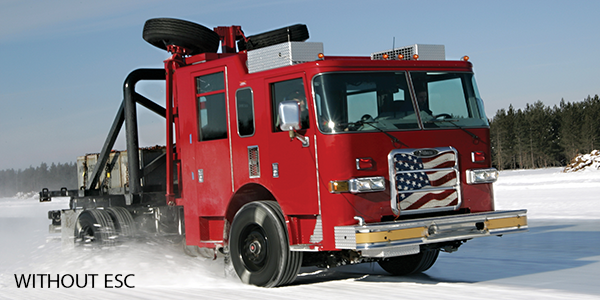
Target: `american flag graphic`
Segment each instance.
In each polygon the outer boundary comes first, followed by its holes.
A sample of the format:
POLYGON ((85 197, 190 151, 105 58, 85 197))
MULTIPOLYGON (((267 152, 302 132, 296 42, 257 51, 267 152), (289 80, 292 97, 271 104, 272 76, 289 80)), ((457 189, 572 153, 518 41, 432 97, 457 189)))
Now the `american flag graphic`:
POLYGON ((427 209, 445 207, 458 205, 457 178, 457 174, 454 169, 447 169, 454 167, 456 160, 456 156, 454 152, 438 152, 438 154, 431 157, 425 157, 421 158, 410 153, 398 153, 393 156, 393 161, 396 174, 394 176, 397 194, 396 198, 398 205, 401 210, 406 210, 427 209))

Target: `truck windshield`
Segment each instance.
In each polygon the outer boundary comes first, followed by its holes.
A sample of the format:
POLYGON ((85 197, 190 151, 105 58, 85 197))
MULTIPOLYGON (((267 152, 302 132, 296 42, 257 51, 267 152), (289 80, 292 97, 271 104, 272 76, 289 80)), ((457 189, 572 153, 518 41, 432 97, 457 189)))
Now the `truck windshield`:
POLYGON ((319 129, 323 132, 331 133, 355 131, 406 130, 424 128, 457 127, 482 127, 488 124, 472 73, 443 72, 386 72, 360 72, 355 73, 328 73, 315 76, 313 82, 319 129), (408 83, 411 79, 414 93, 410 90, 408 83), (411 95, 415 95, 415 100, 411 95))

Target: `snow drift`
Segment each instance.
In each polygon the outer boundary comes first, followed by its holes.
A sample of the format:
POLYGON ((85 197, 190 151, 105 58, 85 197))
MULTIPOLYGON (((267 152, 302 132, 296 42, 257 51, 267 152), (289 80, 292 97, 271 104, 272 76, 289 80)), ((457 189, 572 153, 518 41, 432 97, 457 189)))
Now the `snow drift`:
POLYGON ((592 170, 600 170, 600 150, 594 150, 588 154, 581 154, 572 159, 569 164, 565 167, 564 172, 575 172, 585 170, 587 169, 592 170))

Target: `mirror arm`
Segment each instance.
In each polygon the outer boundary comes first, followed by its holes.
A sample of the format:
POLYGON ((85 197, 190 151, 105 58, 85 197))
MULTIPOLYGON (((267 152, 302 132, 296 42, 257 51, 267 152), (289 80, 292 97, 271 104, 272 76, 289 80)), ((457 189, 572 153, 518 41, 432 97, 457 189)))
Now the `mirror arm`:
POLYGON ((295 138, 299 140, 302 144, 302 147, 309 147, 309 139, 307 136, 303 136, 299 134, 294 130, 290 130, 289 132, 290 140, 292 140, 295 138))

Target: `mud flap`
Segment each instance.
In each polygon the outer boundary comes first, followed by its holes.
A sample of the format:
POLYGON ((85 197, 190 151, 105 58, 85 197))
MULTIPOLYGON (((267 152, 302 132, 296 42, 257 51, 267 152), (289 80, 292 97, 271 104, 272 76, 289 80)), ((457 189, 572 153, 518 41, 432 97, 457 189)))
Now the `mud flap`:
POLYGON ((69 249, 73 249, 75 244, 75 238, 74 233, 78 218, 80 214, 83 210, 63 210, 61 214, 61 242, 63 250, 69 249))

